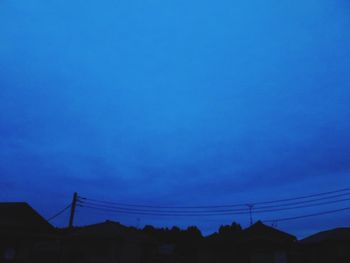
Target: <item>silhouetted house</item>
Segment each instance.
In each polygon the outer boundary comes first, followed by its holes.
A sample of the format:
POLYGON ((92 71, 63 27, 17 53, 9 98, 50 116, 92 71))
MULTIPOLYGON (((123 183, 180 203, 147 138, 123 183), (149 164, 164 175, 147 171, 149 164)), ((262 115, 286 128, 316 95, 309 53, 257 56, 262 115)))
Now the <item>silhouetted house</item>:
POLYGON ((102 223, 76 228, 68 232, 63 239, 63 261, 76 263, 81 262, 91 263, 95 262, 104 263, 136 263, 151 262, 152 256, 155 246, 154 242, 148 237, 140 233, 135 229, 126 227, 116 222, 111 221, 107 221, 102 223))
POLYGON ((246 229, 233 233, 229 236, 225 234, 216 234, 212 235, 206 239, 204 248, 202 252, 201 261, 207 263, 214 263, 218 262, 223 263, 235 262, 244 263, 288 263, 295 262, 296 237, 289 234, 268 226, 259 221, 258 222, 246 229))
POLYGON ((321 232, 310 236, 300 241, 302 246, 303 254, 303 261, 306 262, 345 262, 350 262, 350 228, 338 228, 330 230, 321 232))
POLYGON ((51 262, 52 256, 58 257, 53 253, 57 252, 57 241, 54 235, 54 228, 40 215, 31 207, 26 203, 0 203, 0 262, 28 262, 32 261, 39 262, 51 262))
POLYGON ((193 263, 198 262, 198 254, 200 245, 203 240, 202 234, 198 228, 193 226, 188 227, 185 231, 175 226, 170 229, 166 228, 155 228, 151 226, 146 226, 142 231, 156 240, 157 244, 157 248, 153 258, 152 263, 186 263, 188 262, 193 263))
POLYGON ((241 253, 247 255, 246 262, 255 263, 287 263, 296 261, 295 249, 296 241, 297 240, 295 236, 289 234, 268 226, 264 224, 259 220, 258 222, 246 229, 242 231, 239 237, 239 245, 241 253))

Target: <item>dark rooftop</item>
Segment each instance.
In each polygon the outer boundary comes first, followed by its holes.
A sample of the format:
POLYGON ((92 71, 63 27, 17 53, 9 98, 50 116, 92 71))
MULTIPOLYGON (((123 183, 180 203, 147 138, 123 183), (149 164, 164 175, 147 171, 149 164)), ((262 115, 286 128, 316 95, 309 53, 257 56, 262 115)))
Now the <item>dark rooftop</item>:
POLYGON ((87 226, 74 228, 69 235, 72 237, 76 237, 80 238, 81 237, 85 238, 88 237, 96 238, 123 239, 132 239, 141 241, 146 239, 145 235, 138 232, 137 230, 123 225, 118 222, 107 220, 108 221, 87 226))
POLYGON ((310 236, 301 240, 301 243, 307 244, 316 243, 327 241, 350 241, 350 228, 336 228, 334 229, 320 232, 310 236))
POLYGON ((240 235, 240 239, 243 241, 254 241, 261 240, 273 242, 291 242, 296 241, 296 237, 287 233, 266 225, 264 224, 260 221, 259 221, 246 229, 244 229, 240 235))
POLYGON ((23 202, 6 202, 4 203, 0 203, 0 231, 19 231, 23 230, 30 231, 42 232, 51 231, 55 228, 50 224, 37 212, 27 203, 23 202))

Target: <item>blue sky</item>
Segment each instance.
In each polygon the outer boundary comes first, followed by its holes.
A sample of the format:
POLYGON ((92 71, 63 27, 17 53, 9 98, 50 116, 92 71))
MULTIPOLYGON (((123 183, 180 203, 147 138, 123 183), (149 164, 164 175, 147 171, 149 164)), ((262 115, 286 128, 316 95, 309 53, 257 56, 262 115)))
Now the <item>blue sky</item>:
MULTIPOLYGON (((96 198, 134 203, 182 205, 207 204, 223 204, 281 198, 336 189, 350 185, 350 106, 350 31, 349 2, 344 0, 278 1, 229 1, 107 0, 101 1, 5 0, 0 3, 0 130, 0 198, 5 201, 26 200, 47 217, 69 203, 73 191, 96 198)), ((197 224, 206 232, 214 231, 220 223, 229 223, 234 220, 246 225, 249 218, 172 219, 142 218, 114 215, 113 219, 129 224, 184 225, 197 224)), ((301 236, 324 228, 345 225, 347 212, 330 216, 281 224, 281 228, 301 236)), ((77 222, 83 224, 97 221, 107 216, 82 212, 77 222)), ((66 223, 66 217, 53 222, 59 226, 66 223)), ((275 213, 267 218, 281 216, 275 213)))

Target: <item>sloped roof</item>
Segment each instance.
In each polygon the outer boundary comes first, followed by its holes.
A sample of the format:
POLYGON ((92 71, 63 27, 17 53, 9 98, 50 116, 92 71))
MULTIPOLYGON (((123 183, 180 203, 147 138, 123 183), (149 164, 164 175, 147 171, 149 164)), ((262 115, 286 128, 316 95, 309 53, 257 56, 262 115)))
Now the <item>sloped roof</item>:
POLYGON ((320 232, 312 235, 301 240, 301 243, 307 244, 318 243, 326 241, 350 241, 350 228, 344 228, 346 227, 342 228, 337 228, 325 231, 320 232))
POLYGON ((117 238, 139 240, 139 241, 146 240, 146 236, 137 232, 137 231, 129 228, 117 222, 108 220, 101 223, 76 228, 70 233, 69 237, 88 237, 99 238, 110 239, 117 238))
POLYGON ((287 233, 266 225, 264 224, 260 221, 259 221, 248 228, 243 230, 240 234, 240 240, 243 241, 265 241, 282 243, 287 242, 292 242, 296 240, 296 237, 287 233))
POLYGON ((37 212, 27 203, 23 202, 6 202, 4 203, 0 203, 0 229, 4 231, 5 230, 7 231, 22 230, 38 232, 52 231, 55 228, 50 224, 37 212))
POLYGON ((120 236, 124 236, 127 230, 127 228, 117 222, 107 221, 101 223, 89 225, 81 227, 77 227, 73 232, 72 235, 75 236, 94 236, 109 237, 120 236))

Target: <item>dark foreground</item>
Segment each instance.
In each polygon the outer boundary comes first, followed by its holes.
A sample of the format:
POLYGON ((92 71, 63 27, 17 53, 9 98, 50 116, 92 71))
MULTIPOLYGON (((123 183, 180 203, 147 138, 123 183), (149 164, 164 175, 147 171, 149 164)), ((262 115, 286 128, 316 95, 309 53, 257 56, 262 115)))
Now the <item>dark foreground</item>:
POLYGON ((340 228, 318 233, 302 240, 298 240, 292 235, 258 222, 246 229, 242 229, 238 224, 220 227, 217 233, 204 238, 196 227, 190 227, 184 231, 174 227, 170 229, 157 229, 151 226, 146 226, 143 230, 124 226, 116 222, 110 221, 87 226, 63 229, 56 229, 45 220, 26 203, 0 203, 0 262, 12 262, 83 263, 191 263, 269 263, 350 262, 350 228, 340 228))

